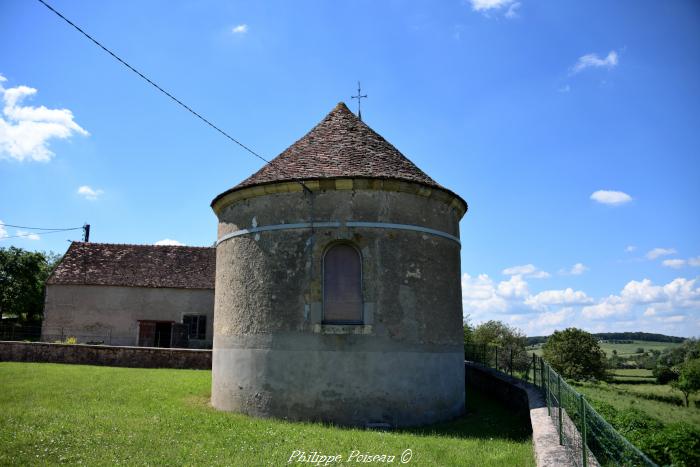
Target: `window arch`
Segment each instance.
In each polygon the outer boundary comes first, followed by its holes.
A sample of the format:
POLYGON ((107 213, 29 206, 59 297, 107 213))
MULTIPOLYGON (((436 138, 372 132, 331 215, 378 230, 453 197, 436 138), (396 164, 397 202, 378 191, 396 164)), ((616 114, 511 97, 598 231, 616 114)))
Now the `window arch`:
POLYGON ((362 286, 362 269, 360 253, 351 245, 344 243, 332 245, 326 252, 323 259, 323 322, 328 323, 348 324, 357 323, 362 323, 363 319, 362 286))

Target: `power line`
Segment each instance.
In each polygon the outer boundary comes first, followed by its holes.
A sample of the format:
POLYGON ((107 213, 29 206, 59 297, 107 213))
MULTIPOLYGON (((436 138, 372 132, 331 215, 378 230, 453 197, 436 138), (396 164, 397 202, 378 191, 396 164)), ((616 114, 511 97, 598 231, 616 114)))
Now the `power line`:
POLYGON ((33 230, 44 230, 59 231, 63 231, 78 230, 83 229, 83 227, 65 228, 52 228, 32 227, 9 224, 8 224, 0 222, 0 226, 4 226, 24 229, 33 230))
MULTIPOLYGON (((37 0, 42 4, 91 41, 114 58, 169 98, 188 111, 212 128, 254 156, 265 162, 268 166, 271 162, 260 155, 247 146, 242 143, 217 126, 157 84, 107 48, 94 38, 55 9, 43 0, 37 0)), ((296 180, 305 190, 310 191, 303 182, 296 180)))
MULTIPOLYGON (((0 240, 10 239, 12 238, 29 237, 33 235, 39 235, 35 233, 25 233, 23 234, 19 234, 11 236, 6 236, 0 237, 0 240)), ((59 230, 49 231, 43 231, 39 233, 42 235, 65 232, 67 230, 75 230, 73 229, 63 229, 59 230)))

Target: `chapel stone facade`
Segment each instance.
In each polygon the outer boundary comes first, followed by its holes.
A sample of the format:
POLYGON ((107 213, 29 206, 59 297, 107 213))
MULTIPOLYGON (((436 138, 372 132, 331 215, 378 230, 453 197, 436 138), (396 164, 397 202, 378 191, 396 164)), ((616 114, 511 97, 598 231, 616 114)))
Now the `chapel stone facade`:
POLYGON ((313 129, 253 176, 213 199, 212 207, 219 219, 216 264, 212 404, 219 409, 265 417, 324 421, 353 426, 414 426, 450 419, 463 413, 465 405, 459 224, 468 207, 462 198, 435 182, 341 103, 313 129))

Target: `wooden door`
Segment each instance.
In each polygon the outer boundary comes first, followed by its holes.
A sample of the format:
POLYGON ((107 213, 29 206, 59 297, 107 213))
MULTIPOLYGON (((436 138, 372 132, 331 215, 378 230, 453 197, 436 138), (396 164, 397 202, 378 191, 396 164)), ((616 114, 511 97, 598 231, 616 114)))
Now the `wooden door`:
POLYGON ((153 347, 155 344, 155 338, 156 322, 152 321, 139 321, 138 324, 139 328, 139 332, 138 345, 145 347, 153 347))

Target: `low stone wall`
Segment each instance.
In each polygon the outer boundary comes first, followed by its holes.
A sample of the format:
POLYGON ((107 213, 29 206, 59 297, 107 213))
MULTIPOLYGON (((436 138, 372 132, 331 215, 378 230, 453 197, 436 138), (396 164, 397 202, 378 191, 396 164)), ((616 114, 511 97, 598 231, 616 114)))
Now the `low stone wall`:
MULTIPOLYGON (((548 415, 546 402, 540 390, 535 386, 519 379, 514 378, 477 363, 465 362, 465 374, 467 387, 472 387, 491 394, 513 409, 530 418, 536 463, 538 467, 550 467, 571 466, 578 465, 574 461, 581 454, 572 452, 568 447, 560 445, 558 431, 552 418, 548 415)), ((588 465, 592 467, 600 466, 594 456, 589 452, 588 465)), ((574 425, 566 416, 567 423, 574 425)))
POLYGON ((113 346, 97 345, 16 342, 12 341, 0 341, 0 361, 81 364, 143 368, 165 368, 198 369, 210 370, 212 362, 212 351, 208 350, 113 346))

